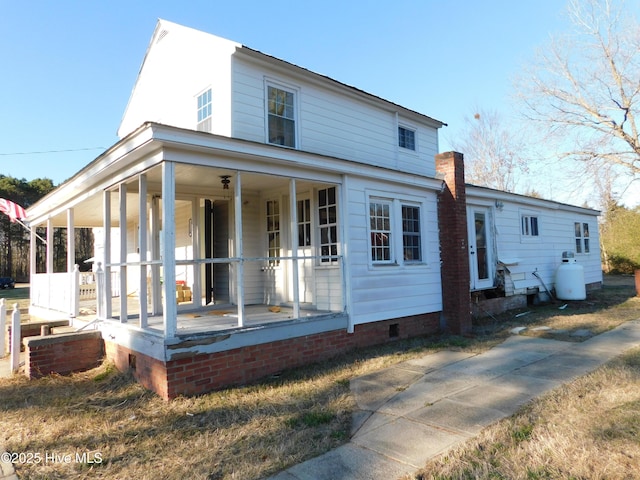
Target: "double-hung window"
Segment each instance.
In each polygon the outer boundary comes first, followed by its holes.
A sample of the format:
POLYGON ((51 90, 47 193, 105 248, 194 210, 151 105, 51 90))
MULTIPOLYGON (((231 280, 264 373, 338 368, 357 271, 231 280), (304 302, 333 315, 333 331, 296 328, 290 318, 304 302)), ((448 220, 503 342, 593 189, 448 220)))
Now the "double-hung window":
POLYGON ((576 253, 582 253, 586 254, 590 253, 589 223, 574 222, 576 253))
POLYGON ((533 215, 521 215, 521 233, 523 237, 539 237, 538 221, 538 217, 533 215))
POLYGON ((373 263, 392 263, 395 261, 392 248, 391 211, 392 203, 385 200, 371 199, 369 206, 371 253, 371 259, 373 263))
POLYGON ((212 90, 208 89, 201 94, 197 98, 197 130, 200 131, 211 132, 212 102, 212 90))
POLYGON ((280 264, 281 248, 280 225, 280 215, 279 200, 270 200, 266 202, 266 210, 268 250, 268 264, 271 266, 277 266, 280 264))
POLYGON ((295 92, 290 90, 286 90, 280 87, 268 85, 267 90, 268 143, 295 148, 296 144, 295 105, 295 92))
POLYGON ((414 151, 416 150, 415 137, 415 131, 411 129, 402 126, 398 126, 398 145, 403 148, 414 151))
POLYGON ((421 230, 420 225, 420 210, 418 206, 402 205, 403 244, 403 257, 405 262, 418 262, 422 261, 421 230))
POLYGON ((338 261, 338 228, 336 187, 331 187, 318 190, 318 222, 319 224, 321 264, 325 265, 334 263, 338 261))
POLYGON ((370 258, 373 265, 389 264, 393 265, 419 263, 423 262, 423 253, 421 215, 420 206, 396 199, 377 198, 373 197, 369 201, 369 218, 370 258))

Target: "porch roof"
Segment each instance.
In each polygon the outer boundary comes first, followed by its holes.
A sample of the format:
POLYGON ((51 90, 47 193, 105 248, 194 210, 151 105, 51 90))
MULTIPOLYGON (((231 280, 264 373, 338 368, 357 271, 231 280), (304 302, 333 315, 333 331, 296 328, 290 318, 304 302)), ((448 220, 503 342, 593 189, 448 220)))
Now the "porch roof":
MULTIPOLYGON (((176 176, 177 194, 181 183, 189 187, 189 192, 196 193, 199 187, 207 186, 210 194, 211 177, 199 175, 197 167, 212 167, 220 169, 220 175, 238 172, 250 172, 317 182, 340 183, 342 175, 354 175, 380 179, 405 185, 416 185, 437 190, 442 184, 438 179, 343 159, 251 141, 217 135, 148 122, 108 149, 76 174, 42 199, 27 209, 27 219, 33 225, 38 225, 52 218, 54 226, 66 226, 66 209, 75 208, 75 224, 79 227, 102 226, 102 193, 145 172, 150 173, 149 183, 159 182, 159 173, 155 179, 151 169, 167 160, 191 166, 192 170, 186 167, 176 176)), ((251 188, 252 184, 243 182, 243 188, 251 188)))

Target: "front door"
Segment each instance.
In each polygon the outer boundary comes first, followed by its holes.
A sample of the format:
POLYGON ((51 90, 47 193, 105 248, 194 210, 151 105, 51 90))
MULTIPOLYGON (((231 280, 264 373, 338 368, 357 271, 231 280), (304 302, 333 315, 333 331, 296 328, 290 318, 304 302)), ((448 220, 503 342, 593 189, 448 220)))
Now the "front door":
POLYGON ((471 290, 489 289, 493 287, 493 260, 492 241, 490 221, 489 207, 468 207, 467 215, 468 221, 469 249, 470 273, 470 286, 471 290))

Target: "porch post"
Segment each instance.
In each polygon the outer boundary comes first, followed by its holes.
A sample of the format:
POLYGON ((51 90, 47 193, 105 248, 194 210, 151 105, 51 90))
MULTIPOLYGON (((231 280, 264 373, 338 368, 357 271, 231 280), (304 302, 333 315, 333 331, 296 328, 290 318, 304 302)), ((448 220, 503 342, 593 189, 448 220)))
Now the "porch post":
POLYGON ((104 314, 105 318, 112 318, 112 296, 111 273, 111 193, 109 190, 105 190, 103 194, 103 225, 104 265, 104 287, 103 291, 104 299, 98 299, 98 301, 104 300, 104 314))
POLYGON ((300 315, 299 284, 298 254, 299 250, 298 230, 297 207, 296 180, 294 177, 289 180, 290 206, 290 225, 291 239, 290 241, 292 253, 292 271, 293 293, 293 318, 298 319, 300 315))
POLYGON ((32 280, 37 273, 37 243, 36 230, 37 226, 32 225, 30 229, 30 277, 32 280))
POLYGON ((71 317, 77 317, 79 313, 79 274, 78 267, 75 263, 75 238, 74 215, 74 208, 67 208, 67 272, 69 273, 70 299, 71 299, 70 312, 71 317))
POLYGON ((53 259, 54 251, 54 247, 53 249, 54 241, 53 223, 52 219, 47 219, 47 232, 46 237, 47 241, 46 250, 46 270, 48 274, 54 273, 54 257, 53 259))
POLYGON ((139 287, 139 324, 140 328, 146 328, 148 324, 147 303, 147 265, 145 264, 147 260, 147 178, 146 174, 140 174, 139 179, 139 238, 138 242, 139 248, 140 272, 139 287))
POLYGON ((176 286, 175 260, 175 163, 164 160, 162 164, 162 231, 161 254, 163 262, 163 267, 164 282, 162 287, 163 293, 163 309, 164 331, 165 338, 174 338, 177 330, 177 310, 175 290, 176 286))
POLYGON ((236 265, 237 276, 236 281, 237 301, 238 321, 238 327, 244 327, 244 265, 242 215, 241 176, 239 170, 236 174, 234 186, 234 207, 235 239, 235 248, 236 250, 235 257, 239 259, 236 265))
POLYGON ((349 179, 347 175, 342 174, 342 183, 339 189, 337 189, 340 215, 340 230, 339 234, 340 244, 341 262, 343 294, 342 302, 344 310, 348 316, 347 333, 354 333, 355 329, 354 321, 351 312, 351 286, 350 263, 347 255, 349 250, 347 246, 348 233, 350 230, 348 206, 349 179))
POLYGON ((127 185, 123 182, 119 187, 119 216, 120 252, 120 257, 119 261, 120 265, 119 271, 120 295, 120 323, 127 323, 127 265, 126 267, 127 258, 127 185))
POLYGON ((67 272, 71 272, 74 270, 75 262, 75 239, 74 216, 74 208, 68 208, 67 211, 67 272))

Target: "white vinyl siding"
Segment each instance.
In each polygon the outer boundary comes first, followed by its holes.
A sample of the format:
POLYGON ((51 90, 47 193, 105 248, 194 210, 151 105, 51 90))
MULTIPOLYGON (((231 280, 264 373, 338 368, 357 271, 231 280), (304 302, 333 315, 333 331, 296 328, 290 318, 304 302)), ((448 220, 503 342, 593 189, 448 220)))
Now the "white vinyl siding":
POLYGON ((398 125, 397 112, 378 108, 370 102, 357 100, 348 94, 342 94, 305 81, 300 78, 281 80, 280 72, 258 68, 242 59, 236 58, 233 65, 233 137, 264 143, 267 120, 265 113, 266 94, 265 83, 277 86, 281 84, 297 93, 296 122, 296 149, 398 170, 433 177, 435 173, 434 155, 438 153, 437 129, 429 125, 417 125, 415 133, 416 151, 398 148, 398 125), (296 89, 288 86, 295 81, 296 89))
POLYGON ((440 259, 437 222, 437 198, 435 192, 405 186, 401 187, 403 201, 396 200, 394 231, 398 238, 394 241, 396 257, 402 255, 403 250, 402 237, 401 206, 405 205, 419 207, 422 233, 422 262, 407 262, 401 261, 397 264, 374 264, 371 260, 370 219, 369 214, 371 201, 389 199, 391 192, 388 184, 368 180, 351 178, 349 182, 348 205, 348 217, 349 273, 351 288, 351 313, 356 324, 423 313, 440 311, 442 307, 440 268, 439 261, 427 261, 431 259, 440 259))
POLYGON ((145 57, 118 130, 118 137, 123 138, 146 122, 154 122, 192 130, 196 130, 195 94, 202 91, 203 86, 209 85, 213 93, 212 98, 211 133, 227 136, 231 135, 231 100, 232 84, 231 57, 239 45, 235 42, 166 21, 161 19, 158 31, 167 30, 167 34, 162 40, 151 45, 145 57))
MULTIPOLYGON (((555 282, 555 273, 562 260, 562 252, 576 250, 575 222, 588 223, 591 251, 597 243, 597 217, 595 212, 575 213, 582 209, 537 199, 531 199, 517 195, 508 195, 501 192, 502 209, 493 211, 495 240, 495 257, 497 262, 507 262, 505 288, 507 295, 518 293, 527 293, 527 288, 537 288, 544 291, 541 280, 551 289, 555 282), (538 237, 526 237, 522 235, 522 216, 536 216, 538 220, 538 237), (540 278, 533 276, 534 271, 540 278)), ((594 283, 603 281, 599 255, 582 255, 577 258, 585 273, 585 283, 594 283)), ((487 206, 495 205, 495 191, 472 187, 467 187, 467 203, 485 202, 487 206)))

